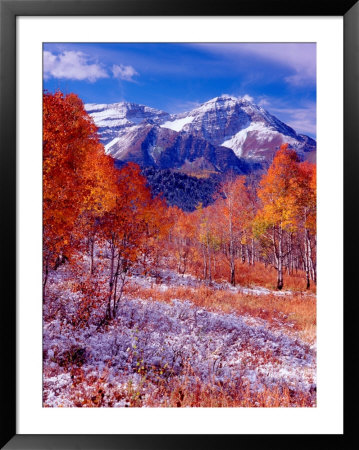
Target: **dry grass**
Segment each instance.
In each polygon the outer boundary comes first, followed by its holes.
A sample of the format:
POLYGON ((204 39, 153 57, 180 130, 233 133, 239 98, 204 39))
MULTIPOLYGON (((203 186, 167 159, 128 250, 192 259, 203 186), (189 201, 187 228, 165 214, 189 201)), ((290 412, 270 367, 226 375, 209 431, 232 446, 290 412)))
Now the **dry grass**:
MULTIPOLYGON (((276 290, 277 286, 277 272, 275 268, 271 266, 266 266, 260 262, 256 262, 254 266, 247 263, 236 262, 236 283, 246 287, 261 286, 270 289, 276 290)), ((306 279, 304 271, 299 270, 290 275, 285 271, 283 276, 284 278, 284 290, 291 290, 297 292, 307 292, 316 293, 316 286, 314 282, 312 282, 309 290, 306 289, 306 279)), ((229 281, 229 267, 227 262, 223 258, 216 261, 215 270, 212 270, 212 275, 213 281, 223 282, 224 281, 229 281)), ((202 277, 203 269, 200 264, 196 264, 192 261, 188 268, 189 272, 197 277, 202 277)), ((175 269, 175 263, 171 268, 175 269)))
MULTIPOLYGON (((244 286, 250 286, 257 285, 269 288, 270 289, 276 289, 277 285, 277 273, 276 269, 270 266, 265 267, 264 263, 257 263, 253 266, 249 266, 248 264, 237 264, 237 283, 244 286)), ((306 281, 305 274, 303 271, 299 271, 290 275, 284 272, 284 289, 298 292, 302 291, 306 291, 306 281)), ((316 293, 316 286, 312 281, 309 292, 316 293)))
MULTIPOLYGON (((69 391, 68 400, 74 407, 112 407, 116 406, 135 407, 266 407, 312 407, 316 405, 316 394, 315 390, 307 392, 295 390, 284 384, 269 388, 265 386, 251 386, 246 377, 236 381, 214 382, 205 383, 193 378, 189 367, 188 374, 180 379, 175 377, 163 378, 144 373, 141 380, 137 385, 130 381, 114 384, 108 381, 108 372, 105 370, 100 377, 87 376, 82 369, 71 369, 71 375, 72 383, 69 391)), ((44 395, 44 406, 47 406, 47 395, 44 395)), ((66 404, 58 406, 69 406, 67 401, 66 404)))
MULTIPOLYGON (((44 379, 49 379, 61 373, 70 374, 71 382, 64 392, 54 393, 63 399, 56 406, 93 407, 243 407, 313 407, 316 403, 316 390, 302 391, 296 387, 280 383, 271 386, 253 385, 245 377, 235 380, 202 382, 191 370, 187 364, 180 376, 175 376, 169 368, 157 368, 142 364, 139 370, 136 366, 137 381, 140 374, 141 381, 136 384, 131 381, 132 373, 117 373, 116 383, 109 376, 109 371, 92 375, 79 362, 80 355, 74 352, 64 355, 66 361, 56 369, 44 368, 44 379)), ((171 303, 173 299, 188 300, 198 307, 225 313, 234 313, 249 317, 265 319, 274 328, 279 327, 283 331, 300 338, 311 344, 315 341, 316 329, 316 296, 302 293, 294 286, 302 286, 303 274, 286 278, 285 289, 296 291, 293 295, 251 295, 225 289, 218 289, 205 284, 198 287, 184 286, 163 286, 154 284, 148 287, 142 286, 130 281, 125 287, 125 295, 130 298, 140 298, 144 300, 171 303)), ((260 285, 270 288, 276 277, 275 270, 258 264, 254 268, 245 264, 238 267, 237 274, 238 283, 247 286, 260 285)), ((275 353, 258 348, 250 348, 248 359, 243 361, 246 367, 253 368, 270 363, 275 367, 278 362, 275 353)), ((52 388, 44 382, 44 406, 50 406, 52 401, 48 396, 52 388)), ((216 281, 221 281, 221 277, 216 273, 216 281)))
POLYGON ((209 286, 202 286, 197 288, 189 287, 172 287, 162 291, 157 285, 147 288, 137 285, 129 284, 125 289, 125 294, 133 298, 140 298, 149 300, 162 301, 169 303, 174 299, 184 300, 188 300, 198 307, 202 307, 209 310, 230 313, 234 312, 240 315, 247 315, 267 320, 273 326, 287 325, 289 330, 300 332, 301 338, 313 344, 316 334, 316 300, 315 296, 309 295, 297 294, 281 296, 271 295, 250 295, 223 290, 214 289, 209 286))
POLYGON ((305 407, 314 406, 313 397, 311 393, 303 392, 295 392, 287 386, 277 386, 272 389, 264 387, 260 391, 252 390, 245 383, 240 386, 227 384, 227 386, 211 384, 204 385, 196 382, 195 386, 181 386, 172 390, 167 406, 174 407, 292 407, 290 406, 305 407))

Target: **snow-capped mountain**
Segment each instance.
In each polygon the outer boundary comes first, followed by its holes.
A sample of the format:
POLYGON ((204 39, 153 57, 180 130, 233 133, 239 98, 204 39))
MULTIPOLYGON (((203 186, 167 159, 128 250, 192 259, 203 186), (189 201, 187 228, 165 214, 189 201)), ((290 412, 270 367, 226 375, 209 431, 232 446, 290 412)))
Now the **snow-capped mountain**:
POLYGON ((185 171, 195 171, 202 170, 221 172, 231 169, 239 173, 248 172, 253 164, 260 163, 266 165, 270 163, 275 153, 283 143, 287 143, 296 150, 301 159, 315 159, 316 142, 309 137, 297 133, 290 127, 262 108, 246 99, 224 95, 215 98, 186 113, 172 114, 142 105, 124 102, 109 105, 87 104, 86 109, 99 129, 100 137, 105 146, 106 153, 121 161, 134 161, 144 166, 152 166, 160 168, 174 168, 185 171))
MULTIPOLYGON (((169 113, 143 105, 127 102, 120 102, 113 104, 86 104, 85 107, 88 113, 93 119, 99 130, 99 133, 102 141, 105 145, 110 144, 109 147, 111 147, 111 141, 118 138, 118 135, 121 130, 132 127, 144 122, 149 121, 153 123, 161 123, 170 117, 169 113)), ((116 143, 116 140, 112 145, 116 143)))
POLYGON ((240 98, 224 95, 212 99, 189 112, 173 116, 170 121, 165 122, 160 125, 178 131, 184 131, 202 137, 213 144, 231 148, 238 157, 249 158, 260 161, 271 159, 276 150, 284 143, 288 143, 292 147, 305 159, 304 153, 315 151, 317 143, 309 137, 298 134, 290 127, 262 108, 244 98, 240 98))

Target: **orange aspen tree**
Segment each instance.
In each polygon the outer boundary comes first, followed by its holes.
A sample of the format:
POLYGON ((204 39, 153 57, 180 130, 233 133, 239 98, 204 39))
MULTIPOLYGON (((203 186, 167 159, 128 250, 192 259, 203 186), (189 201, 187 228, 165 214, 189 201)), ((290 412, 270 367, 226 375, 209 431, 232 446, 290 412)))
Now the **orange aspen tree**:
POLYGON ((106 319, 110 320, 116 316, 118 305, 123 293, 126 279, 132 269, 140 259, 146 237, 147 224, 146 221, 146 215, 151 204, 152 200, 150 191, 146 185, 146 179, 141 175, 139 166, 134 163, 128 163, 119 172, 115 202, 114 208, 106 214, 102 223, 101 231, 108 244, 110 253, 109 288, 107 303, 107 308, 106 319))
POLYGON ((90 258, 89 274, 93 275, 95 268, 94 256, 96 243, 99 239, 99 231, 101 226, 101 222, 105 214, 115 207, 118 171, 114 166, 113 159, 109 156, 105 155, 103 146, 98 143, 97 147, 87 153, 84 159, 82 167, 82 176, 84 187, 84 196, 81 207, 81 213, 77 223, 76 232, 79 241, 85 241, 85 246, 90 258))
POLYGON ((192 256, 194 251, 193 240, 195 235, 196 225, 192 215, 183 211, 176 206, 171 208, 170 207, 171 219, 173 225, 171 231, 171 239, 177 264, 177 270, 181 275, 187 272, 189 260, 192 256))
POLYGON ((144 210, 145 230, 145 237, 142 248, 142 266, 145 273, 153 273, 157 280, 159 276, 158 271, 161 259, 164 255, 165 251, 164 245, 171 226, 165 201, 160 197, 156 197, 149 202, 144 210))
POLYGON ((63 95, 60 91, 54 94, 44 93, 43 100, 43 250, 44 268, 43 291, 44 293, 50 267, 55 269, 73 254, 75 248, 73 236, 74 225, 83 208, 83 204, 86 194, 86 185, 83 179, 83 163, 88 155, 98 151, 97 129, 87 114, 80 99, 75 94, 63 95))
POLYGON ((286 254, 284 243, 284 235, 286 231, 290 231, 295 229, 296 225, 298 210, 297 194, 299 165, 298 164, 298 157, 295 151, 288 149, 288 144, 283 144, 276 154, 271 165, 268 170, 261 180, 258 195, 262 203, 262 207, 259 211, 256 218, 256 226, 257 232, 266 234, 271 241, 277 275, 277 287, 280 291, 283 287, 283 265, 286 254))

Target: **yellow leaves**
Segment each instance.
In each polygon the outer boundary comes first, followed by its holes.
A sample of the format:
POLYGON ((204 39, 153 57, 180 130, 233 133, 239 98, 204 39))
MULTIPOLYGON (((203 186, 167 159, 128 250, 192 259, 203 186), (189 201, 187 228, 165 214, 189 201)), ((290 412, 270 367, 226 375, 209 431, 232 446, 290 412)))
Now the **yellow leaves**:
POLYGON ((300 163, 296 154, 293 150, 289 150, 287 145, 282 147, 275 156, 272 164, 260 182, 260 188, 258 192, 258 196, 262 201, 261 220, 265 219, 267 225, 279 226, 283 229, 290 231, 294 231, 299 226, 306 214, 305 209, 312 204, 312 210, 315 214, 316 202, 316 195, 311 178, 315 170, 315 166, 308 163, 300 163))

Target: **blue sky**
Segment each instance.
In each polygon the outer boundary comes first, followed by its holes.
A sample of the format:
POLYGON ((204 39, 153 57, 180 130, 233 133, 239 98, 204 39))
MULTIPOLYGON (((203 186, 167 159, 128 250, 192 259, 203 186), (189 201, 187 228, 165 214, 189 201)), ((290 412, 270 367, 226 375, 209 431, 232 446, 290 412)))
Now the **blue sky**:
POLYGON ((121 101, 128 101, 143 104, 172 113, 187 111, 212 98, 224 94, 236 96, 246 96, 292 127, 298 132, 316 137, 316 45, 308 43, 263 43, 195 44, 87 43, 44 44, 44 88, 52 92, 58 89, 66 93, 74 92, 86 103, 115 103, 121 101))

